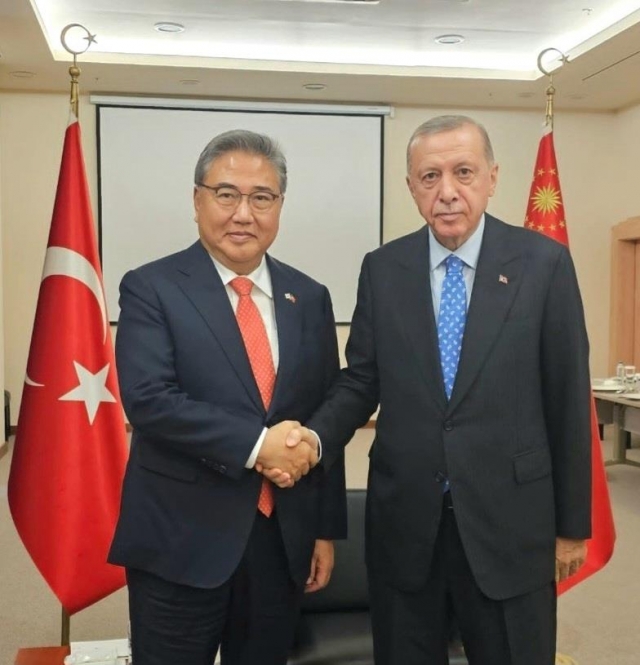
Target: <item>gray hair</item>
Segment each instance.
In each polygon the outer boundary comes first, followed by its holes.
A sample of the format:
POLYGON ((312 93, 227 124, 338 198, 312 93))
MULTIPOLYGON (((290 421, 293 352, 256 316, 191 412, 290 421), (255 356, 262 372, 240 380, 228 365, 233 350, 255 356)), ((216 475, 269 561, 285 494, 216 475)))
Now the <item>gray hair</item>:
POLYGON ((194 180, 196 185, 203 183, 211 165, 215 160, 228 153, 238 151, 262 156, 268 160, 277 172, 281 194, 285 194, 287 183, 287 171, 286 160, 282 151, 277 143, 270 137, 247 130, 235 129, 217 135, 209 142, 200 155, 195 169, 194 180))
POLYGON ((407 173, 410 169, 410 159, 412 150, 417 141, 422 137, 458 129, 466 125, 470 125, 476 127, 481 134, 484 144, 484 151, 485 157, 489 165, 493 165, 495 161, 492 145, 486 128, 481 124, 467 116, 461 115, 441 115, 433 118, 420 125, 413 133, 409 141, 407 148, 407 173))

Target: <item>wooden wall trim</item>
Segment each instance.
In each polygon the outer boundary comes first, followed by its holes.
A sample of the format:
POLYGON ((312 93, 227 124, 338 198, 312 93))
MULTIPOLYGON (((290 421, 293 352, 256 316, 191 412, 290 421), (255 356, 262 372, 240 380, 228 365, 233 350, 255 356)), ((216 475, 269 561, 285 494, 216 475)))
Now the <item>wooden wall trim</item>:
POLYGON ((636 343, 636 331, 640 331, 640 217, 632 217, 614 226, 611 233, 611 261, 609 343, 609 357, 608 368, 609 374, 614 374, 616 365, 620 361, 640 367, 640 343, 636 343))

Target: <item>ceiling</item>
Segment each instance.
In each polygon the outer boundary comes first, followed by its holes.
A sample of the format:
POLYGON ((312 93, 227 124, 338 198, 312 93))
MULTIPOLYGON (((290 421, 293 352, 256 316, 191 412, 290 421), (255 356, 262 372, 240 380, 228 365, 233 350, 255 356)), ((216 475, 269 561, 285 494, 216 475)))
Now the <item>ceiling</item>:
MULTIPOLYGON (((640 103, 640 0, 373 0, 58 0, 0 0, 0 90, 68 91, 70 55, 61 47, 60 32, 69 23, 83 24, 98 40, 78 59, 83 71, 80 81, 82 92, 149 95, 439 106, 542 108, 548 80, 537 68, 538 54, 545 49, 561 49, 570 59, 562 68, 555 51, 542 61, 544 69, 555 70, 556 108, 612 112, 640 103), (184 25, 180 34, 159 32, 153 26, 161 21, 184 25), (457 44, 438 44, 435 39, 444 35, 461 35, 465 40, 457 44), (324 85, 322 90, 308 90, 305 84, 324 85)), ((67 31, 66 44, 76 51, 87 47, 86 33, 78 27, 67 31)))

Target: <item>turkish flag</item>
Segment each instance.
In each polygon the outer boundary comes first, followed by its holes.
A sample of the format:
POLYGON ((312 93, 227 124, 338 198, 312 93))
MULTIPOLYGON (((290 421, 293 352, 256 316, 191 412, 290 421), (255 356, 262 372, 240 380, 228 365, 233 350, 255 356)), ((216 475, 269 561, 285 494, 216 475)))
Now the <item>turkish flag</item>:
MULTIPOLYGON (((601 443, 594 401, 592 396, 591 403, 592 500, 592 536, 587 544, 588 548, 586 562, 578 572, 557 585, 558 593, 563 593, 602 568, 612 556, 616 536, 602 455, 601 443)), ((568 246, 568 237, 553 140, 553 134, 549 131, 543 135, 539 147, 524 226, 544 234, 568 246)))
POLYGON ((66 132, 57 192, 37 305, 8 486, 9 505, 18 533, 37 567, 69 615, 80 610, 122 587, 125 582, 123 570, 105 562, 119 511, 120 492, 128 450, 124 420, 120 401, 94 227, 77 119, 73 116, 66 132))

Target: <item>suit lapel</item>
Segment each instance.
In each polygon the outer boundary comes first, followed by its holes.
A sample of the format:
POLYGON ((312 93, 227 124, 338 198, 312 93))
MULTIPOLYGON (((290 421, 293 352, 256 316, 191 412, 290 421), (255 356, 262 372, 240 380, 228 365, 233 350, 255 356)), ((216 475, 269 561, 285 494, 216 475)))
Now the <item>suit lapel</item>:
POLYGON ((299 362, 300 343, 301 343, 303 303, 299 301, 300 295, 296 293, 296 283, 282 264, 267 255, 267 262, 271 277, 274 307, 278 336, 279 360, 275 386, 270 411, 284 392, 289 386, 294 385, 294 374, 299 362))
POLYGON ((508 229, 492 217, 486 215, 485 228, 465 329, 460 360, 453 391, 447 411, 451 413, 461 401, 475 379, 501 330, 503 324, 520 286, 523 267, 523 258, 520 250, 510 245, 508 241, 508 229))
POLYGON ((398 292, 406 294, 406 297, 398 296, 398 302, 405 311, 400 313, 406 325, 405 329, 409 342, 409 348, 413 349, 413 357, 409 360, 421 369, 429 393, 443 413, 446 407, 446 398, 439 360, 439 350, 435 317, 433 310, 429 265, 429 234, 426 226, 415 234, 415 242, 410 243, 408 251, 400 257, 399 262, 403 269, 398 286, 398 292))
POLYGON ((235 316, 227 292, 211 259, 205 248, 199 241, 185 251, 183 264, 178 268, 178 283, 185 294, 191 301, 219 343, 221 349, 229 361, 252 401, 264 412, 264 407, 259 393, 235 316))

